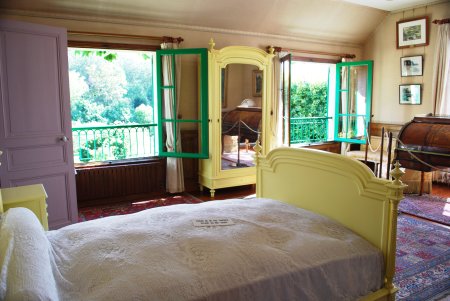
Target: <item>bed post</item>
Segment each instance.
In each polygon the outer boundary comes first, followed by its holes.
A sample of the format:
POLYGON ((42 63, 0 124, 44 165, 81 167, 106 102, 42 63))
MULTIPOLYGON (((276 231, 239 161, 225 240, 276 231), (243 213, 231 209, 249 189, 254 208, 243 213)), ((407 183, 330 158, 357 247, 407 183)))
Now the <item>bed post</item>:
POLYGON ((394 180, 391 183, 387 184, 388 189, 387 196, 389 200, 389 219, 387 251, 386 261, 385 266, 386 266, 385 287, 390 292, 389 300, 395 301, 395 294, 397 290, 393 284, 393 280, 395 272, 395 266, 396 248, 397 230, 398 204, 403 198, 403 190, 407 185, 403 184, 400 179, 405 174, 400 168, 400 163, 396 160, 395 167, 390 173, 394 180))
POLYGON ((258 166, 259 164, 259 159, 261 155, 262 147, 260 144, 259 139, 260 138, 258 138, 255 143, 255 147, 254 145, 253 150, 255 151, 254 160, 255 165, 258 166))

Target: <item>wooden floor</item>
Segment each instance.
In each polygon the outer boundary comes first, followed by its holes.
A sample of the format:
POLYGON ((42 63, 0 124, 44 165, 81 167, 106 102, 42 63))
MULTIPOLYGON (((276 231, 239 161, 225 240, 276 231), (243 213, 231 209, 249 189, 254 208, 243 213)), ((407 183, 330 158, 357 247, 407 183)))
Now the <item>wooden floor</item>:
POLYGON ((432 190, 431 194, 445 198, 450 198, 450 184, 434 183, 432 185, 432 190))
POLYGON ((204 191, 188 192, 192 195, 200 199, 205 201, 214 200, 221 200, 233 198, 240 198, 255 194, 255 185, 247 185, 245 186, 241 186, 225 188, 216 190, 214 198, 211 199, 209 189, 204 188, 204 191))
MULTIPOLYGON (((221 189, 217 189, 215 193, 215 197, 213 198, 210 197, 209 189, 206 189, 202 192, 198 191, 194 192, 189 192, 194 196, 205 201, 210 200, 221 200, 231 198, 240 198, 254 194, 255 194, 255 185, 249 185, 245 186, 233 187, 221 189)), ((431 194, 445 198, 450 198, 450 185, 446 184, 437 183, 433 183, 432 190, 431 194)))

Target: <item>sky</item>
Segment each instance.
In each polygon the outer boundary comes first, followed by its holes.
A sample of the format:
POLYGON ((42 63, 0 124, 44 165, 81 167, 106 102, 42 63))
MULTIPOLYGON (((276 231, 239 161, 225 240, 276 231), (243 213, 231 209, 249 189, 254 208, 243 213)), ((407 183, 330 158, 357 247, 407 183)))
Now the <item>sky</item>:
POLYGON ((328 82, 328 70, 329 66, 335 66, 331 64, 321 63, 305 62, 293 61, 292 63, 291 70, 292 82, 301 82, 301 81, 313 83, 322 82, 328 82))

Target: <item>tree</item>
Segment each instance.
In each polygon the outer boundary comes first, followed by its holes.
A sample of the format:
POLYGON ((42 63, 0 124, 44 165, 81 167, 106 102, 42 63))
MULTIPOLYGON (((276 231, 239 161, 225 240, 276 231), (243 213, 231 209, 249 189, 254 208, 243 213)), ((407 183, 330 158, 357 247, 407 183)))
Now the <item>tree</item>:
MULTIPOLYGON (((327 117, 327 83, 315 83, 301 82, 299 83, 293 83, 291 87, 291 118, 308 117, 327 117)), ((327 134, 326 129, 326 123, 323 122, 316 119, 305 122, 298 120, 294 123, 292 123, 290 141, 301 142, 319 141, 325 139, 327 134)))
POLYGON ((291 87, 291 117, 323 117, 327 116, 327 83, 317 83, 313 84, 306 82, 302 82, 298 83, 293 83, 291 87))
POLYGON ((153 111, 152 107, 144 104, 141 104, 141 105, 134 109, 134 122, 138 123, 139 124, 152 123, 154 119, 153 118, 153 111))

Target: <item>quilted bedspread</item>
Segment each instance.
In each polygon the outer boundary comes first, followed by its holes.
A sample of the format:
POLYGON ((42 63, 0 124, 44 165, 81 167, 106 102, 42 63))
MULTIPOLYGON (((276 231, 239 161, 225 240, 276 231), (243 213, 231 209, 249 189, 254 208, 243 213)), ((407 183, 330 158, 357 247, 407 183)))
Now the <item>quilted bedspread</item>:
POLYGON ((0 235, 0 299, 13 300, 257 300, 354 300, 382 286, 383 262, 381 253, 366 241, 342 226, 325 217, 274 200, 256 199, 237 199, 155 208, 124 216, 115 216, 76 224, 45 233, 32 213, 23 214, 24 209, 9 210, 3 217, 0 235), (228 225, 212 226, 198 226, 193 222, 212 219, 228 220, 228 225))

